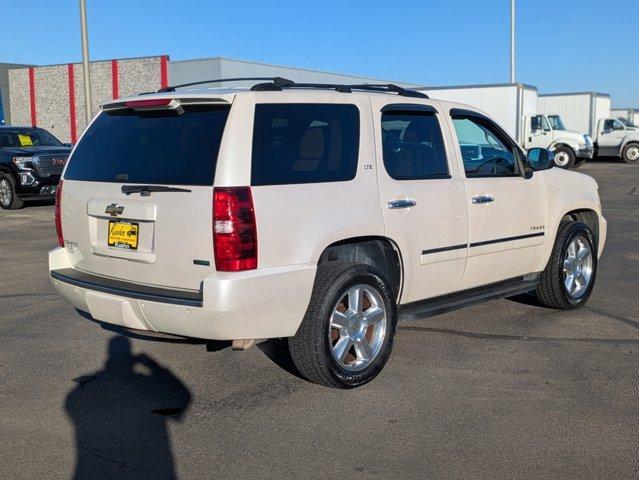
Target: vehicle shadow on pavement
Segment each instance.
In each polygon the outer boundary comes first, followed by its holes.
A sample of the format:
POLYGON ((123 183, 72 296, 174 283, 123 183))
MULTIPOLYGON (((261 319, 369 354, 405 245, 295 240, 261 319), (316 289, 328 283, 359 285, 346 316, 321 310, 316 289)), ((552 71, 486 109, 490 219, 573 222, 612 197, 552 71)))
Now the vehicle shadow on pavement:
POLYGON ((72 479, 84 479, 115 478, 122 479, 135 478, 172 479, 177 478, 168 429, 168 422, 182 420, 191 400, 191 395, 187 387, 170 371, 145 354, 132 355, 130 339, 117 335, 108 342, 108 356, 103 369, 73 379, 78 384, 68 395, 65 402, 65 409, 75 428, 76 464, 72 479))

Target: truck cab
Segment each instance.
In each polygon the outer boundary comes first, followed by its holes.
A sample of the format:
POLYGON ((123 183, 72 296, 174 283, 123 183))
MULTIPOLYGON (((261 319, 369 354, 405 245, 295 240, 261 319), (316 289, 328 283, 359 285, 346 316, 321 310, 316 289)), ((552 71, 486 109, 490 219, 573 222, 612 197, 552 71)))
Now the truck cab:
POLYGON ((639 130, 635 128, 627 126, 623 122, 616 118, 604 118, 598 121, 596 136, 597 154, 603 156, 611 156, 620 157, 627 163, 636 163, 639 159, 639 130))
POLYGON ((578 167, 588 159, 592 159, 594 154, 593 143, 588 135, 573 131, 567 130, 560 115, 554 114, 538 114, 529 116, 526 120, 526 132, 524 143, 525 149, 536 148, 546 148, 552 150, 555 155, 555 162, 559 167, 566 168, 578 167))

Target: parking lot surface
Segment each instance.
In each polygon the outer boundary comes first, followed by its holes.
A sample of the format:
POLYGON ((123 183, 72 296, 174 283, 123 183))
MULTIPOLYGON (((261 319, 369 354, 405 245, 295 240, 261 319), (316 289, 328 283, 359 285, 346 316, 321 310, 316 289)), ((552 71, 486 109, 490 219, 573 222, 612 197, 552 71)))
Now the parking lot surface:
POLYGON ((639 166, 612 162, 592 162, 579 169, 599 181, 604 211, 609 223, 608 239, 591 302, 581 311, 558 311, 542 308, 528 295, 490 302, 400 326, 393 354, 383 373, 370 384, 352 391, 332 390, 306 382, 295 375, 282 342, 269 342, 244 352, 233 352, 226 343, 203 344, 150 341, 117 335, 84 318, 57 296, 47 278, 46 252, 56 244, 52 205, 34 205, 18 211, 0 212, 0 479, 66 478, 180 478, 185 479, 228 478, 639 478, 639 207, 639 166))

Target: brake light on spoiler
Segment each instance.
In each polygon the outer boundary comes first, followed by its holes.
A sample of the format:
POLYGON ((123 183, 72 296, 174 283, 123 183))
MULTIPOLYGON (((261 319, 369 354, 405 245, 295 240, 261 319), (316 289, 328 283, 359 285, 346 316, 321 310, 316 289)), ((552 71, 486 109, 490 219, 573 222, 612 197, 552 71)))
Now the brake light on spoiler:
POLYGON ((215 187, 213 195, 213 226, 214 254, 217 271, 233 272, 255 269, 257 268, 257 233, 253 201, 250 187, 215 187))
POLYGON ((138 108, 161 107, 166 107, 174 100, 169 98, 163 98, 161 99, 153 99, 137 100, 124 102, 124 106, 127 108, 134 108, 134 109, 138 108))

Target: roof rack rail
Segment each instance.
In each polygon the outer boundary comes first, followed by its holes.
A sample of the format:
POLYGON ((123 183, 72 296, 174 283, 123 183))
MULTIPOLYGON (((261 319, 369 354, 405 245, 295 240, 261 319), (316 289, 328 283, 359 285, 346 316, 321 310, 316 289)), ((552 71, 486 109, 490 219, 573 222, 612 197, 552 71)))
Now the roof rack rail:
POLYGON ((255 85, 250 89, 253 91, 265 91, 282 90, 282 88, 305 88, 332 89, 344 93, 350 93, 354 90, 372 91, 381 92, 389 92, 396 93, 401 96, 419 98, 429 98, 426 94, 421 92, 404 88, 394 84, 340 84, 318 83, 299 83, 293 82, 289 84, 261 83, 255 85))
POLYGON ((158 90, 157 93, 162 93, 173 92, 178 88, 214 83, 245 81, 267 81, 267 83, 257 83, 251 87, 251 91, 280 91, 284 88, 306 88, 329 89, 344 93, 350 93, 354 90, 385 92, 389 92, 396 93, 401 96, 419 98, 429 98, 427 94, 414 90, 406 89, 394 84, 341 84, 319 83, 297 83, 291 80, 281 77, 242 77, 240 78, 212 79, 164 87, 158 90))
POLYGON ((233 82, 242 81, 269 81, 273 82, 268 84, 280 89, 284 86, 288 86, 296 84, 291 80, 280 77, 242 77, 238 78, 214 79, 193 82, 169 86, 158 89, 157 93, 162 93, 173 92, 178 88, 182 88, 191 86, 200 85, 211 83, 233 82))

